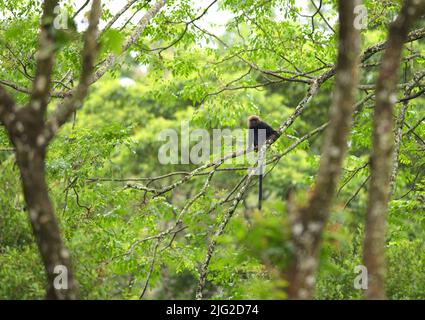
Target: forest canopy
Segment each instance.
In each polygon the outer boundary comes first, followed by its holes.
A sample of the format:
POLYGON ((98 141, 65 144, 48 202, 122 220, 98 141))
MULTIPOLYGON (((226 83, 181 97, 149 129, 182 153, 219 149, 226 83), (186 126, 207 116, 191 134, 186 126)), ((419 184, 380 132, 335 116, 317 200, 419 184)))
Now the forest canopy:
POLYGON ((425 299, 425 97, 425 0, 201 0, 72 0, 0 0, 0 299, 425 299), (247 118, 255 114, 276 131, 254 150, 250 148, 247 118))

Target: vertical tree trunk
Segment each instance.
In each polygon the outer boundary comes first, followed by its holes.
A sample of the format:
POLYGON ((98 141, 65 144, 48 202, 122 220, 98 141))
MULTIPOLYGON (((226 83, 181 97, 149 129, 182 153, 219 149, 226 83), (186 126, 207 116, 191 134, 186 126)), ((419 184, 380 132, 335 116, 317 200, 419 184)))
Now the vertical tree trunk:
POLYGON ((368 287, 366 294, 366 299, 385 299, 385 290, 384 286, 385 276, 385 260, 384 253, 388 204, 390 196, 390 182, 394 141, 393 106, 397 100, 396 95, 396 89, 403 45, 407 37, 410 28, 416 20, 425 10, 425 0, 406 0, 398 17, 391 25, 386 48, 379 73, 376 88, 376 99, 373 123, 373 148, 371 158, 371 179, 368 197, 368 205, 366 213, 364 249, 363 254, 364 263, 368 271, 368 287))
POLYGON ((46 152, 45 147, 40 147, 32 143, 25 144, 18 138, 15 143, 16 147, 16 151, 17 163, 20 170, 24 195, 33 232, 46 270, 48 287, 46 297, 49 299, 75 299, 77 296, 77 288, 74 279, 70 259, 70 254, 63 244, 58 225, 56 220, 51 202, 48 196, 48 188, 45 179, 45 158, 46 152))
MULTIPOLYGON (((103 76, 116 60, 115 56, 102 64, 95 77, 93 77, 94 64, 99 48, 98 41, 98 26, 101 14, 101 0, 93 0, 89 17, 89 24, 84 36, 84 46, 81 54, 82 62, 79 83, 77 87, 68 91, 63 102, 57 105, 54 111, 47 115, 47 108, 50 100, 51 80, 54 62, 56 35, 53 22, 56 16, 54 12, 59 0, 44 0, 40 29, 38 50, 36 56, 36 74, 34 78, 32 94, 29 103, 25 106, 19 106, 11 96, 0 85, 0 122, 5 125, 10 139, 15 147, 17 163, 20 170, 25 201, 27 205, 30 220, 35 238, 46 270, 48 283, 47 298, 52 299, 73 299, 77 297, 77 287, 74 278, 68 250, 64 246, 51 202, 48 196, 48 189, 45 177, 45 159, 47 146, 58 130, 81 105, 87 94, 89 86, 103 76)), ((143 31, 149 22, 165 4, 166 0, 158 0, 146 13, 138 23, 134 31, 123 47, 123 51, 127 51, 140 37, 143 31)))
POLYGON ((358 80, 358 64, 360 48, 360 31, 354 26, 355 16, 355 7, 362 2, 358 0, 339 0, 338 5, 340 27, 339 32, 339 45, 334 94, 330 111, 330 122, 326 132, 319 170, 307 204, 303 207, 295 208, 287 207, 292 226, 292 239, 294 246, 293 258, 286 274, 289 282, 288 295, 290 299, 312 299, 315 285, 315 273, 317 268, 323 231, 327 222, 331 205, 347 146, 347 136, 350 130, 355 104, 355 97, 358 80))

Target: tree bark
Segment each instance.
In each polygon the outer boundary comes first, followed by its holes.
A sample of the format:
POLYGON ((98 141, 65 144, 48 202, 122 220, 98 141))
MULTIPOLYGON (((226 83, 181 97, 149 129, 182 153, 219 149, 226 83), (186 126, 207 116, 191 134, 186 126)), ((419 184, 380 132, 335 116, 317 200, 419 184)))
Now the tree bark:
POLYGON ((355 17, 354 8, 361 3, 355 0, 340 0, 338 5, 340 25, 339 32, 339 49, 334 90, 334 96, 330 110, 330 122, 327 130, 319 169, 315 184, 310 193, 310 198, 306 206, 298 208, 292 206, 292 199, 289 200, 288 212, 291 220, 292 230, 292 241, 294 245, 292 261, 287 271, 287 278, 289 282, 288 295, 290 299, 312 299, 315 283, 315 274, 318 263, 318 258, 320 250, 323 231, 329 216, 329 212, 347 146, 347 136, 350 129, 355 105, 355 97, 358 75, 358 65, 360 49, 360 32, 354 25, 355 17))
MULTIPOLYGON (((79 83, 77 87, 68 92, 64 101, 55 108, 54 112, 47 116, 47 106, 52 95, 51 88, 51 78, 54 65, 55 41, 53 21, 55 17, 54 10, 59 0, 44 0, 36 59, 36 73, 29 103, 24 107, 18 106, 13 98, 0 86, 0 121, 5 125, 10 139, 15 146, 16 160, 20 171, 24 196, 26 202, 33 231, 46 271, 48 283, 46 298, 51 299, 76 299, 78 291, 74 278, 68 250, 64 246, 51 202, 48 196, 48 189, 45 177, 45 160, 47 147, 59 128, 67 121, 71 114, 81 106, 88 92, 88 87, 102 76, 113 64, 116 60, 105 62, 94 76, 94 64, 98 50, 98 26, 101 13, 101 0, 93 0, 90 12, 88 29, 85 33, 83 50, 81 55, 82 61, 79 83)), ((139 38, 147 25, 166 3, 166 0, 158 0, 146 13, 140 20, 131 36, 127 40, 123 47, 123 52, 128 50, 139 38)))
POLYGON ((26 203, 32 228, 44 265, 47 277, 47 299, 73 299, 77 298, 77 288, 74 278, 70 259, 70 255, 63 243, 52 205, 48 195, 48 188, 45 179, 45 158, 46 150, 42 147, 33 146, 25 149, 25 145, 19 141, 16 153, 17 161, 21 175, 24 196, 26 203), (61 286, 54 286, 56 277, 62 277, 60 281, 61 286))
POLYGON ((368 272, 368 288, 365 295, 366 299, 385 299, 385 290, 384 286, 385 276, 385 261, 384 252, 388 203, 390 196, 390 182, 394 141, 394 132, 393 107, 396 101, 396 88, 403 44, 407 38, 409 30, 419 16, 425 12, 425 0, 406 0, 398 17, 391 25, 386 48, 382 61, 375 93, 376 98, 373 122, 373 148, 371 156, 371 176, 368 197, 368 205, 366 213, 364 250, 363 251, 363 260, 368 272))
MULTIPOLYGON (((47 290, 46 299, 76 299, 78 292, 70 260, 70 255, 63 243, 52 205, 48 195, 48 189, 45 177, 45 161, 47 146, 51 137, 45 119, 49 97, 54 58, 54 50, 52 50, 55 40, 52 34, 54 14, 54 8, 58 2, 54 0, 45 0, 43 7, 43 11, 37 56, 37 70, 33 85, 33 91, 28 105, 24 107, 18 107, 13 98, 0 86, 0 120, 6 127, 9 137, 15 148, 16 160, 20 171, 23 191, 31 225, 46 272, 47 278, 47 290)), ((72 103, 79 104, 85 97, 87 93, 88 82, 83 80, 91 77, 93 70, 93 64, 97 51, 96 37, 101 8, 100 0, 93 0, 89 18, 89 26, 85 35, 85 42, 82 54, 83 63, 77 100, 72 103)), ((74 104, 70 104, 69 108, 74 108, 74 104)))

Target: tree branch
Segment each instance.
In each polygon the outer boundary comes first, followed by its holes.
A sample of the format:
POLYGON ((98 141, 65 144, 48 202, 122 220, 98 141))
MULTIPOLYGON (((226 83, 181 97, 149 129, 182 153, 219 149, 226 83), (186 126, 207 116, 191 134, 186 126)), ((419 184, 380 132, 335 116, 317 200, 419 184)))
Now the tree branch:
POLYGON ((49 94, 54 61, 55 41, 54 37, 53 24, 55 16, 54 13, 54 9, 58 4, 58 0, 47 0, 44 2, 43 13, 41 20, 41 27, 38 44, 38 50, 35 55, 36 59, 36 72, 33 84, 32 93, 30 99, 29 106, 36 111, 42 111, 35 113, 40 117, 40 121, 42 121, 49 101, 49 94))
POLYGON ((89 21, 89 25, 84 38, 84 45, 82 53, 82 63, 80 79, 79 83, 72 96, 65 99, 63 103, 57 106, 53 113, 48 119, 46 126, 45 138, 47 143, 54 136, 58 128, 63 125, 71 114, 80 107, 87 94, 94 68, 94 63, 98 50, 97 38, 98 26, 101 11, 100 0, 94 0, 90 14, 89 21))

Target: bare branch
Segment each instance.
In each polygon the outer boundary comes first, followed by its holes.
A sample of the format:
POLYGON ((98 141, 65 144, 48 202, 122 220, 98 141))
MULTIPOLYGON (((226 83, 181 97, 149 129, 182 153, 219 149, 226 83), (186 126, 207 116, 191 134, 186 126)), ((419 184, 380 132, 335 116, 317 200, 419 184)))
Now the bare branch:
POLYGON ((75 19, 78 14, 90 3, 90 0, 86 0, 84 4, 76 11, 72 17, 72 19, 75 19))
POLYGON ((366 185, 370 178, 370 175, 367 176, 367 177, 358 188, 355 192, 347 201, 344 206, 344 209, 348 207, 354 198, 356 198, 359 193, 366 185))
POLYGON ((241 188, 231 206, 226 212, 217 229, 213 235, 210 238, 205 259, 204 260, 200 267, 200 276, 198 284, 196 291, 196 299, 201 300, 203 296, 202 292, 205 285, 208 268, 211 259, 217 243, 217 238, 222 234, 224 230, 234 213, 238 205, 242 199, 249 185, 251 180, 254 175, 255 170, 252 170, 247 179, 243 183, 241 188))
POLYGON ((100 0, 94 0, 92 6, 89 19, 89 25, 84 38, 84 47, 82 53, 82 68, 79 83, 72 96, 67 98, 61 105, 57 106, 55 110, 46 123, 47 128, 45 133, 46 141, 49 141, 54 135, 58 128, 63 125, 71 114, 80 107, 87 94, 94 68, 94 62, 97 55, 98 49, 97 39, 98 27, 101 11, 100 0))
MULTIPOLYGON (((376 44, 367 48, 361 58, 361 62, 364 62, 376 53, 381 51, 385 49, 387 47, 388 41, 388 40, 376 44)), ((420 28, 413 31, 408 34, 407 38, 404 39, 405 43, 409 43, 423 38, 424 36, 425 38, 425 27, 421 28, 420 28)))
POLYGON ((317 10, 317 12, 325 23, 333 33, 337 33, 336 32, 333 27, 332 27, 328 21, 323 15, 320 9, 321 9, 322 2, 320 0, 320 6, 318 7, 313 0, 311 0, 311 1, 313 5, 317 10))
POLYGON ((32 108, 36 111, 42 122, 43 116, 46 110, 49 99, 49 95, 54 59, 55 42, 53 29, 54 17, 54 9, 58 4, 58 0, 45 0, 43 7, 43 14, 41 20, 41 28, 39 36, 38 50, 35 55, 36 59, 36 74, 33 83, 33 87, 29 105, 32 108))
POLYGON ((165 46, 146 50, 147 51, 160 51, 157 53, 161 54, 164 51, 170 48, 180 41, 184 36, 187 32, 189 27, 192 23, 202 18, 208 11, 218 0, 213 0, 203 11, 203 12, 196 17, 191 20, 187 22, 180 22, 185 24, 183 31, 178 37, 169 44, 165 46))
MULTIPOLYGON (((1 80, 0 78, 0 84, 2 84, 11 88, 18 92, 24 93, 26 94, 30 94, 32 93, 32 89, 25 87, 22 86, 7 80, 1 80)), ((63 98, 63 94, 59 92, 54 92, 49 95, 52 97, 59 98, 63 98)))
POLYGON ((126 5, 119 10, 114 16, 106 25, 100 33, 99 37, 104 34, 107 30, 111 28, 114 23, 135 3, 139 0, 129 0, 126 5))
MULTIPOLYGON (((127 51, 140 37, 145 28, 151 20, 161 9, 166 4, 166 0, 158 0, 146 13, 140 20, 137 25, 135 29, 128 39, 125 42, 122 47, 122 51, 123 53, 127 51)), ((99 79, 113 66, 116 61, 117 57, 111 53, 106 59, 102 66, 98 69, 91 81, 93 83, 99 79)))
POLYGON ((139 299, 143 299, 145 293, 149 284, 150 279, 153 272, 156 260, 158 248, 161 241, 161 239, 159 238, 156 243, 154 247, 154 251, 152 259, 150 266, 149 272, 146 280, 141 294, 139 298, 139 299))

